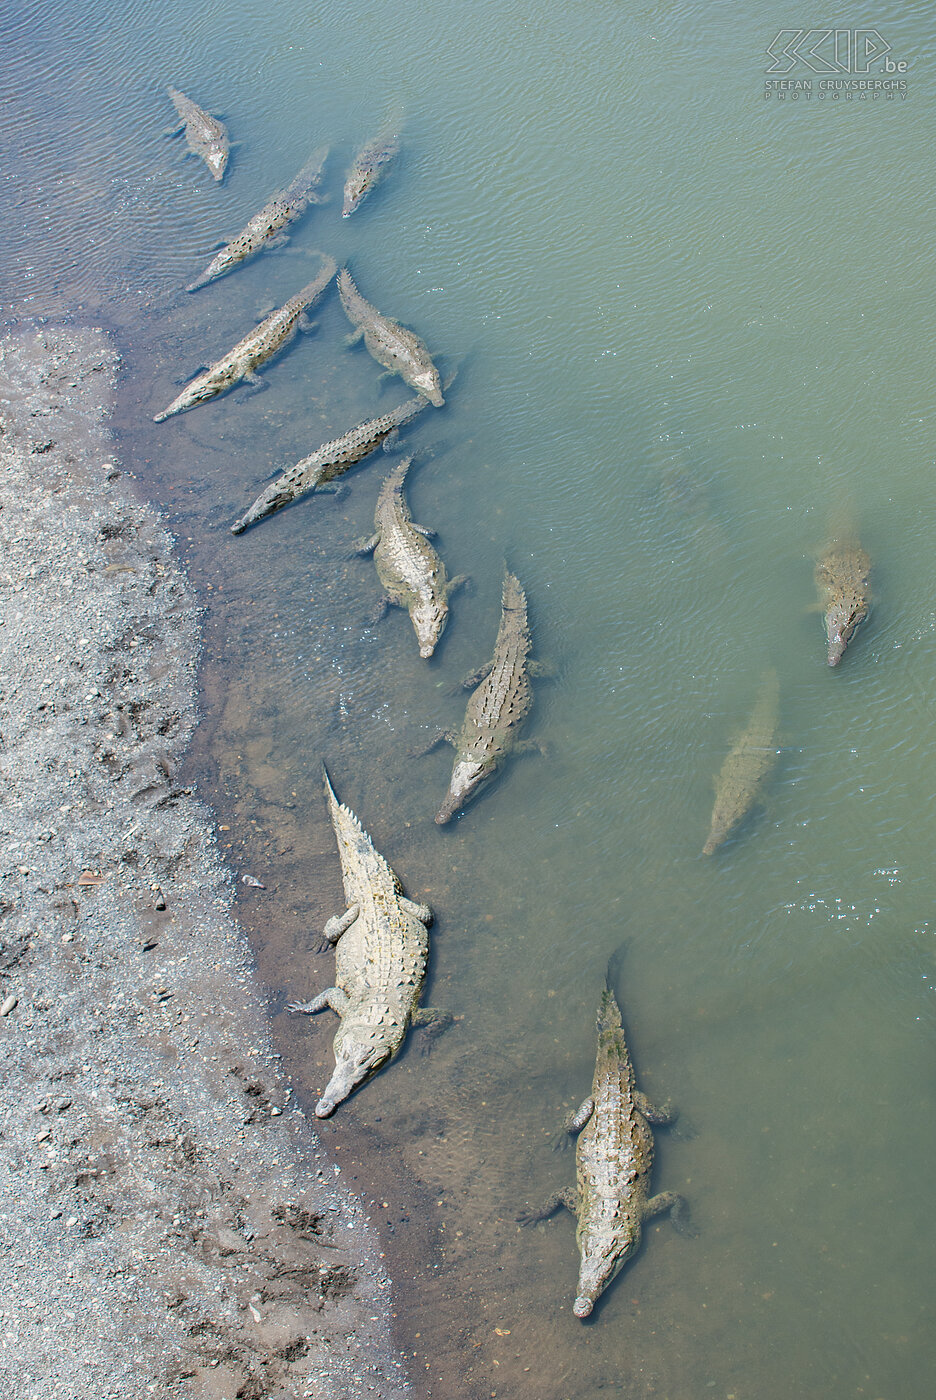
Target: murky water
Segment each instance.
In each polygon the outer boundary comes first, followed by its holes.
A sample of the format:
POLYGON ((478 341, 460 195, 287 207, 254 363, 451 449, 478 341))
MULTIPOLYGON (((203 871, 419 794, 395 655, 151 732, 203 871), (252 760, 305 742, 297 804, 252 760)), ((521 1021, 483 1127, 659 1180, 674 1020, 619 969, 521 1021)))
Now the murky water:
MULTIPOLYGON (((276 1006, 328 984, 332 958, 309 953, 310 935, 341 902, 338 862, 319 787, 320 758, 414 895, 436 908, 430 1000, 462 1017, 425 1059, 416 1045, 335 1116, 331 1139, 379 1201, 414 1378, 439 1396, 848 1397, 911 1400, 933 1393, 933 735, 936 644, 933 352, 933 12, 915 3, 870 18, 906 69, 907 97, 853 98, 764 97, 766 50, 785 18, 770 3, 637 5, 435 4, 97 4, 89 14, 50 0, 19 0, 0 15, 6 217, 0 226, 5 315, 88 316, 115 328, 126 363, 120 442, 144 489, 166 505, 208 609, 204 731, 194 760, 238 869, 267 884, 242 896, 276 1006), (235 541, 226 530, 273 471, 406 394, 342 341, 348 326, 334 295, 316 313, 319 326, 264 373, 265 393, 231 395, 156 428, 150 420, 187 376, 313 275, 318 247, 349 261, 366 297, 420 331, 455 380, 444 411, 428 410, 406 435, 418 455, 408 490, 416 520, 437 529, 449 572, 473 575, 434 662, 421 663, 404 613, 371 625, 377 575, 349 546, 368 532, 386 457, 357 468, 342 499, 312 498, 235 541), (570 1315, 577 1263, 570 1217, 521 1233, 514 1215, 572 1178, 572 1157, 550 1151, 556 1124, 591 1084, 596 1000, 609 953, 627 943, 621 995, 641 1084, 652 1097, 673 1096, 697 1135, 657 1134, 656 1184, 688 1195, 700 1234, 680 1239, 663 1219, 585 1327, 570 1315), (528 589, 538 654, 558 671, 538 684, 529 729, 549 754, 515 759, 496 787, 449 830, 433 826, 451 755, 406 756, 438 724, 457 727, 465 703, 447 688, 491 654, 505 557, 528 589), (769 664, 780 673, 782 754, 762 807, 715 858, 702 858, 715 775, 769 664), (333 143, 328 204, 305 217, 288 252, 267 256, 191 298, 178 290, 322 140, 333 143), (827 669, 811 579, 816 549, 846 515, 874 559, 874 613, 837 672, 827 669), (238 146, 221 187, 169 137, 168 81, 224 115, 238 146), (339 219, 341 177, 356 147, 396 112, 405 115, 400 165, 352 221, 339 219)), ((333 1024, 281 1018, 282 1043, 301 1091, 311 1100, 327 1075, 333 1024)))

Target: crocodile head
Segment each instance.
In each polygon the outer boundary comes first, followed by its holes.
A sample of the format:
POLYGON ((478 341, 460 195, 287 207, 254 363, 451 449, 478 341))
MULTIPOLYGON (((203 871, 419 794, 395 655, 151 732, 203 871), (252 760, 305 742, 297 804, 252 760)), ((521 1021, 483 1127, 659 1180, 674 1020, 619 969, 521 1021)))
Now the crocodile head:
POLYGON ((825 623, 828 643, 827 660, 829 666, 836 666, 841 660, 844 652, 861 622, 865 619, 868 613, 867 599, 855 590, 838 599, 827 608, 825 614, 825 623))
POLYGON ((317 1118, 326 1118, 332 1114, 339 1103, 345 1100, 357 1087, 365 1082, 385 1064, 391 1055, 390 1047, 369 1041, 364 1042, 341 1039, 340 1032, 335 1041, 336 1067, 330 1080, 315 1110, 317 1118))
POLYGON ((436 407, 441 407, 445 403, 441 391, 439 374, 433 366, 413 376, 411 380, 412 387, 425 396, 436 407))
POLYGON ((602 1247, 590 1247, 583 1250, 576 1297, 573 1306, 574 1315, 582 1320, 590 1315, 596 1301, 617 1275, 624 1264, 634 1253, 639 1243, 639 1229, 636 1234, 628 1235, 622 1242, 619 1236, 610 1240, 602 1247))
POLYGON ((489 761, 465 760, 457 760, 454 766, 447 794, 435 818, 436 824, 442 825, 446 823, 482 790, 493 777, 497 766, 489 761))
POLYGON ((445 627, 448 615, 448 607, 444 600, 440 600, 427 596, 412 608, 411 617, 418 640, 421 658, 427 659, 431 657, 445 627))
POLYGON ((228 152, 222 146, 213 146, 208 149, 205 159, 215 180, 221 180, 225 171, 228 161, 228 152))

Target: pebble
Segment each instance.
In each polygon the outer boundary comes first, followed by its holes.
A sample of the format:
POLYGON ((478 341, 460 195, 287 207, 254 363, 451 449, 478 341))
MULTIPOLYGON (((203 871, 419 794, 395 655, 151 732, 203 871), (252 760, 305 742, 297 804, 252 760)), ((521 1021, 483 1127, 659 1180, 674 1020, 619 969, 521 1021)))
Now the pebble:
POLYGON ((10 994, 5 998, 0 1006, 0 1017, 5 1017, 11 1013, 18 1004, 18 999, 16 995, 10 994))

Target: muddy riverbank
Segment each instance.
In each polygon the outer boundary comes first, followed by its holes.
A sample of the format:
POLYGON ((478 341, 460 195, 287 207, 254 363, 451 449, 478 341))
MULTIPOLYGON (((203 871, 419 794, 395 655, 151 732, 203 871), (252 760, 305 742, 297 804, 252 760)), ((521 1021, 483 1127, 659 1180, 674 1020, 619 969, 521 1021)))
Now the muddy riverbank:
POLYGON ((267 1034, 267 1010, 243 933, 233 917, 234 884, 216 848, 212 814, 176 775, 196 722, 197 608, 165 530, 134 489, 131 464, 115 457, 106 427, 118 364, 102 331, 29 327, 0 342, 0 792, 0 1046, 5 1078, 0 1134, 0 1377, 9 1400, 87 1396, 259 1400, 263 1397, 402 1397, 410 1392, 390 1339, 390 1283, 365 1214, 292 1101, 267 1034))

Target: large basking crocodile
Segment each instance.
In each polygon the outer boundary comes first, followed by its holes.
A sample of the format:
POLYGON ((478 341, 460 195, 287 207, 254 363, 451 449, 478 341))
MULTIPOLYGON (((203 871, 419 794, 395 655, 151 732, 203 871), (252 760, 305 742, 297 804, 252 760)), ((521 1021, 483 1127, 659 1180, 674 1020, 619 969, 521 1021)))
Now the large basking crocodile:
POLYGON ((339 274, 338 285, 342 304, 349 319, 357 328, 349 343, 363 337, 366 347, 375 360, 391 373, 399 374, 412 389, 425 395, 435 407, 441 407, 444 402, 438 372, 423 341, 417 334, 380 313, 361 296, 347 268, 343 268, 339 274))
POLYGON ((258 385, 257 369, 285 346, 298 330, 311 328, 303 313, 323 294, 335 275, 337 265, 333 259, 323 256, 323 264, 319 275, 279 308, 275 310, 225 356, 188 384, 167 409, 154 416, 153 422, 161 422, 173 415, 188 410, 232 388, 242 381, 258 385))
POLYGON ((589 1316, 596 1301, 639 1247, 644 1221, 669 1209, 674 1226, 691 1234, 685 1198, 671 1191, 650 1195, 654 1137, 650 1125, 670 1123, 675 1116, 667 1104, 657 1110, 636 1087, 634 1072, 624 1037, 620 1010, 612 990, 606 985, 597 1012, 598 1047, 591 1095, 565 1123, 568 1133, 578 1133, 576 1148, 576 1186, 555 1192, 541 1209, 527 1209, 517 1217, 523 1226, 547 1218, 563 1204, 576 1216, 580 1269, 573 1311, 581 1320, 589 1316))
POLYGON ((395 134, 387 133, 378 136, 366 144, 355 157, 345 183, 342 217, 350 216, 386 174, 389 164, 399 152, 399 137, 395 134))
POLYGON ((431 532, 413 522, 402 490, 412 459, 408 457, 395 467, 381 487, 375 512, 375 534, 355 545, 358 554, 372 553, 384 592, 383 612, 390 603, 408 610, 418 640, 421 658, 430 658, 445 628, 449 612, 448 598, 455 589, 467 582, 467 576, 460 575, 448 581, 444 564, 428 538, 431 532))
POLYGON ((291 1003, 290 1012, 312 1014, 329 1007, 341 1018, 334 1042, 336 1069, 314 1111, 322 1119, 392 1058, 401 1047, 410 1025, 443 1025, 451 1016, 417 1007, 426 975, 428 952, 427 926, 433 917, 428 906, 408 900, 394 871, 376 850, 355 814, 338 800, 323 767, 328 805, 340 855, 347 911, 328 920, 323 936, 336 947, 335 984, 307 1003, 291 1003))
POLYGON ((711 854, 724 842, 754 805, 765 780, 775 765, 778 753, 776 745, 778 718, 779 690, 776 670, 770 668, 765 672, 750 720, 727 756, 715 781, 716 794, 709 834, 703 849, 705 855, 711 854))
POLYGON ((263 208, 250 219, 242 231, 218 252, 201 275, 186 290, 192 292, 230 271, 264 249, 282 245, 288 238, 285 229, 303 213, 311 202, 322 203, 317 191, 321 181, 328 152, 328 146, 322 146, 315 151, 286 189, 277 191, 263 208))
POLYGON ((230 146, 226 126, 199 107, 185 95, 170 85, 167 90, 179 117, 179 123, 175 130, 184 130, 189 152, 203 160, 216 181, 222 180, 228 162, 230 146))
POLYGON ((233 534, 239 535, 251 525, 289 504, 301 496, 332 481, 373 451, 426 407, 428 401, 423 395, 417 395, 384 414, 357 425, 340 437, 325 444, 287 470, 267 487, 243 516, 230 527, 233 534))
POLYGON ((519 739, 520 728, 531 707, 533 697, 530 676, 544 673, 544 668, 528 657, 532 644, 528 620, 526 595, 517 578, 506 570, 502 593, 502 613, 492 660, 464 682, 466 687, 477 686, 469 700, 461 733, 440 731, 421 752, 427 752, 443 739, 455 746, 456 756, 447 794, 435 818, 437 824, 445 824, 489 784, 509 754, 539 749, 540 745, 519 739))
POLYGON ((818 560, 815 570, 815 579, 827 637, 827 659, 829 667, 838 665, 853 636, 870 611, 871 596, 869 580, 871 566, 869 556, 856 540, 838 539, 831 542, 818 560))

